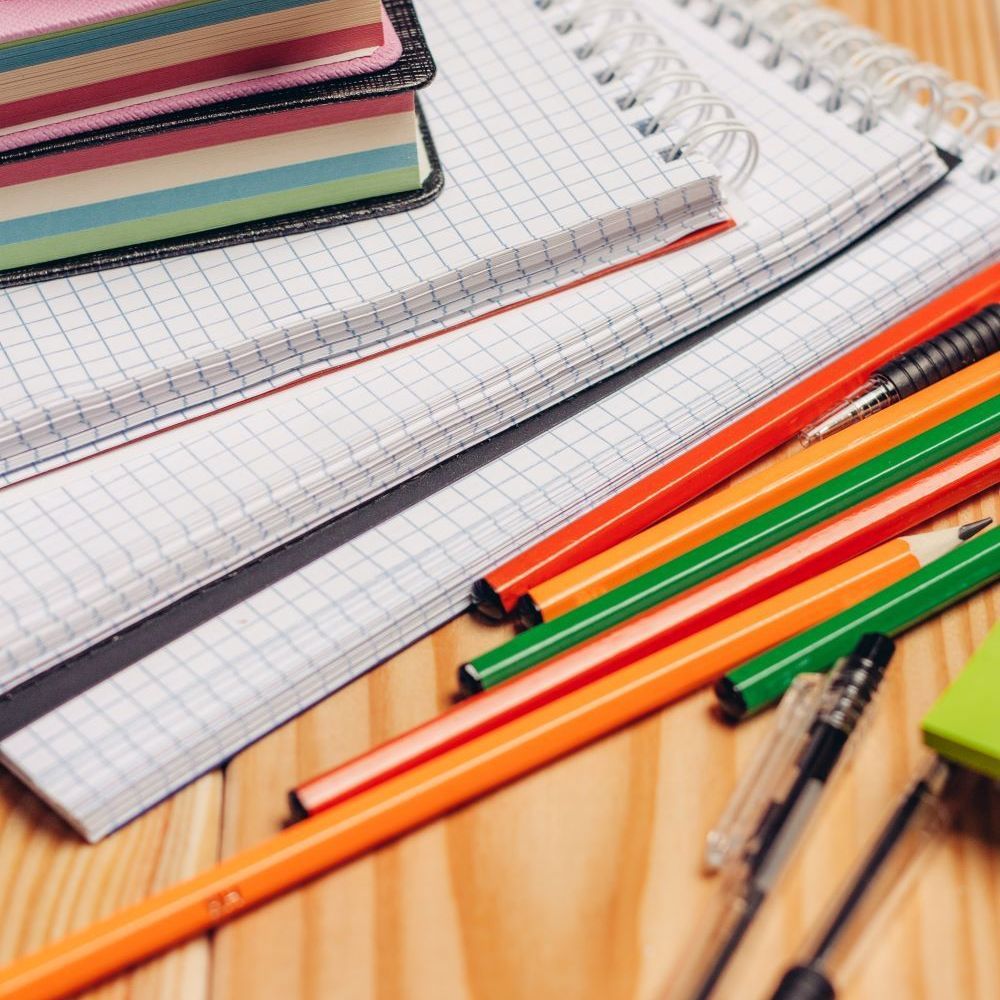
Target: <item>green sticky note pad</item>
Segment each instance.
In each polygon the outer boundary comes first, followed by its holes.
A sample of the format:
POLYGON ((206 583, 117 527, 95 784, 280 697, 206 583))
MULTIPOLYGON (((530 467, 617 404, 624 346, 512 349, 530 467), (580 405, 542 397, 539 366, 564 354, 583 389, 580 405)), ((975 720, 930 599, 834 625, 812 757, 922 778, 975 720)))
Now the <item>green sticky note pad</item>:
POLYGON ((942 757, 1000 780, 1000 624, 997 624, 958 677, 937 701, 923 720, 922 727, 925 743, 942 757))

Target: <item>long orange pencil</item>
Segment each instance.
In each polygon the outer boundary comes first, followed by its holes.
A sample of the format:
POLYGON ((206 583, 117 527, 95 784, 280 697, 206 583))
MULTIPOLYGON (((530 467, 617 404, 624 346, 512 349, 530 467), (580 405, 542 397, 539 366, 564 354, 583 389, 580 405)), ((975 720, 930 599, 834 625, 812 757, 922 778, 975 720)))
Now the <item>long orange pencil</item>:
POLYGON ((0 970, 0 1000, 48 1000, 68 996, 221 923, 422 824, 507 783, 714 680, 731 667, 837 613, 917 569, 924 562, 959 544, 959 529, 893 541, 659 653, 452 750, 302 822, 192 878, 51 945, 0 970))
POLYGON ((995 263, 874 337, 845 354, 649 474, 621 492, 493 570, 476 584, 473 596, 482 612, 494 618, 512 610, 520 597, 544 582, 656 523, 796 435, 803 427, 817 420, 866 381, 872 371, 900 353, 967 318, 997 298, 1000 288, 1000 262, 995 263))
POLYGON ((585 603, 699 545, 917 435, 996 393, 1000 382, 1000 355, 994 355, 811 447, 786 458, 689 507, 666 520, 534 588, 517 607, 528 625, 550 620, 585 603))

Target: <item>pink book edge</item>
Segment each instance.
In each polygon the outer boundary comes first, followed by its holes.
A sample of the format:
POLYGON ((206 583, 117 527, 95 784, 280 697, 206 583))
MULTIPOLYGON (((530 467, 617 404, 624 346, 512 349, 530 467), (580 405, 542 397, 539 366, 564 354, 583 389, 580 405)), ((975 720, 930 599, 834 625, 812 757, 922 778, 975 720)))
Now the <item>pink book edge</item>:
MULTIPOLYGON (((344 61, 334 62, 204 88, 177 95, 139 102, 110 110, 88 113, 55 123, 33 126, 0 136, 0 152, 139 121, 159 115, 191 109, 223 101, 378 71, 393 65, 402 56, 402 44, 383 8, 382 13, 384 44, 368 55, 344 61)), ((145 7, 161 6, 161 0, 145 0, 145 7)), ((134 6, 141 6, 140 0, 130 0, 134 6)), ((114 6, 109 0, 104 0, 103 6, 114 6)), ((118 0, 118 5, 125 6, 124 0, 118 0)))

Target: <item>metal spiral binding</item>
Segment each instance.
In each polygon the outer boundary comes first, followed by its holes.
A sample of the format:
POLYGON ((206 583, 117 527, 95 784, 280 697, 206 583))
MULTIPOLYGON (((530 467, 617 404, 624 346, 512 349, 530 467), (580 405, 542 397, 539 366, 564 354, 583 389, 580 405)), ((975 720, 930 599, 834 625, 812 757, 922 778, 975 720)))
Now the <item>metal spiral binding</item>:
MULTIPOLYGON (((862 134, 876 127, 885 112, 919 118, 913 124, 935 143, 960 155, 978 144, 981 148, 998 125, 999 105, 987 102, 984 93, 970 84, 953 80, 940 66, 920 61, 909 50, 887 42, 875 32, 855 25, 848 17, 812 0, 673 0, 707 24, 723 32, 732 44, 744 49, 757 39, 763 44, 762 64, 772 70, 787 62, 794 68, 791 84, 804 91, 818 83, 824 84, 823 106, 831 113, 841 113, 849 106, 858 110, 852 125, 862 134)), ((985 149, 986 162, 977 175, 986 183, 1000 174, 1000 151, 985 149)))
POLYGON ((561 35, 582 31, 585 40, 574 50, 581 60, 599 60, 602 65, 593 75, 602 86, 621 82, 626 89, 615 101, 623 112, 641 108, 649 113, 634 125, 644 137, 664 135, 668 143, 659 153, 667 162, 697 150, 727 171, 726 184, 732 192, 741 189, 753 174, 759 158, 759 142, 753 131, 738 118, 730 104, 712 93, 708 83, 690 69, 682 54, 670 45, 631 0, 534 0, 537 8, 557 15, 552 28, 561 35))
MULTIPOLYGON (((876 127, 886 112, 902 116, 938 145, 962 156, 975 149, 976 176, 985 184, 1000 176, 1000 147, 990 149, 987 142, 1000 126, 1000 102, 989 102, 978 87, 952 79, 942 67, 918 60, 910 50, 887 42, 874 31, 857 26, 848 17, 812 0, 673 0, 678 5, 725 35, 732 44, 743 49, 761 43, 760 62, 769 69, 787 68, 792 86, 804 91, 817 86, 825 111, 843 116, 861 134, 876 127)), ((580 29, 587 38, 575 51, 582 60, 599 59, 605 64, 594 75, 602 85, 624 80, 628 90, 616 99, 622 111, 642 106, 651 112, 635 126, 645 136, 680 130, 681 134, 660 152, 669 161, 697 148, 720 164, 728 159, 741 136, 745 137, 744 156, 728 181, 736 191, 750 178, 760 153, 756 136, 698 74, 692 72, 679 51, 671 47, 630 0, 534 0, 538 8, 559 13, 553 29, 564 35, 580 29)))
POLYGON ((1000 143, 991 149, 986 145, 990 136, 1000 133, 1000 101, 983 102, 980 107, 978 119, 971 133, 971 143, 987 149, 988 153, 978 175, 979 179, 985 184, 997 180, 1000 175, 1000 143))

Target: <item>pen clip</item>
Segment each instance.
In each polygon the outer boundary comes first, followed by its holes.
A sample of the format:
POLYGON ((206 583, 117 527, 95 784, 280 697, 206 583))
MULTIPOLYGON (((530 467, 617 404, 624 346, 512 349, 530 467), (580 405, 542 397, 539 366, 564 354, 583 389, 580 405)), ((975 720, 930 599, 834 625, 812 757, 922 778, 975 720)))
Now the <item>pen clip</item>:
POLYGON ((830 678, 822 673, 799 674, 779 703, 773 728, 755 752, 749 767, 741 777, 721 816, 706 838, 704 864, 709 871, 716 872, 739 858, 758 827, 765 809, 775 798, 778 785, 801 750, 816 718, 830 678))

